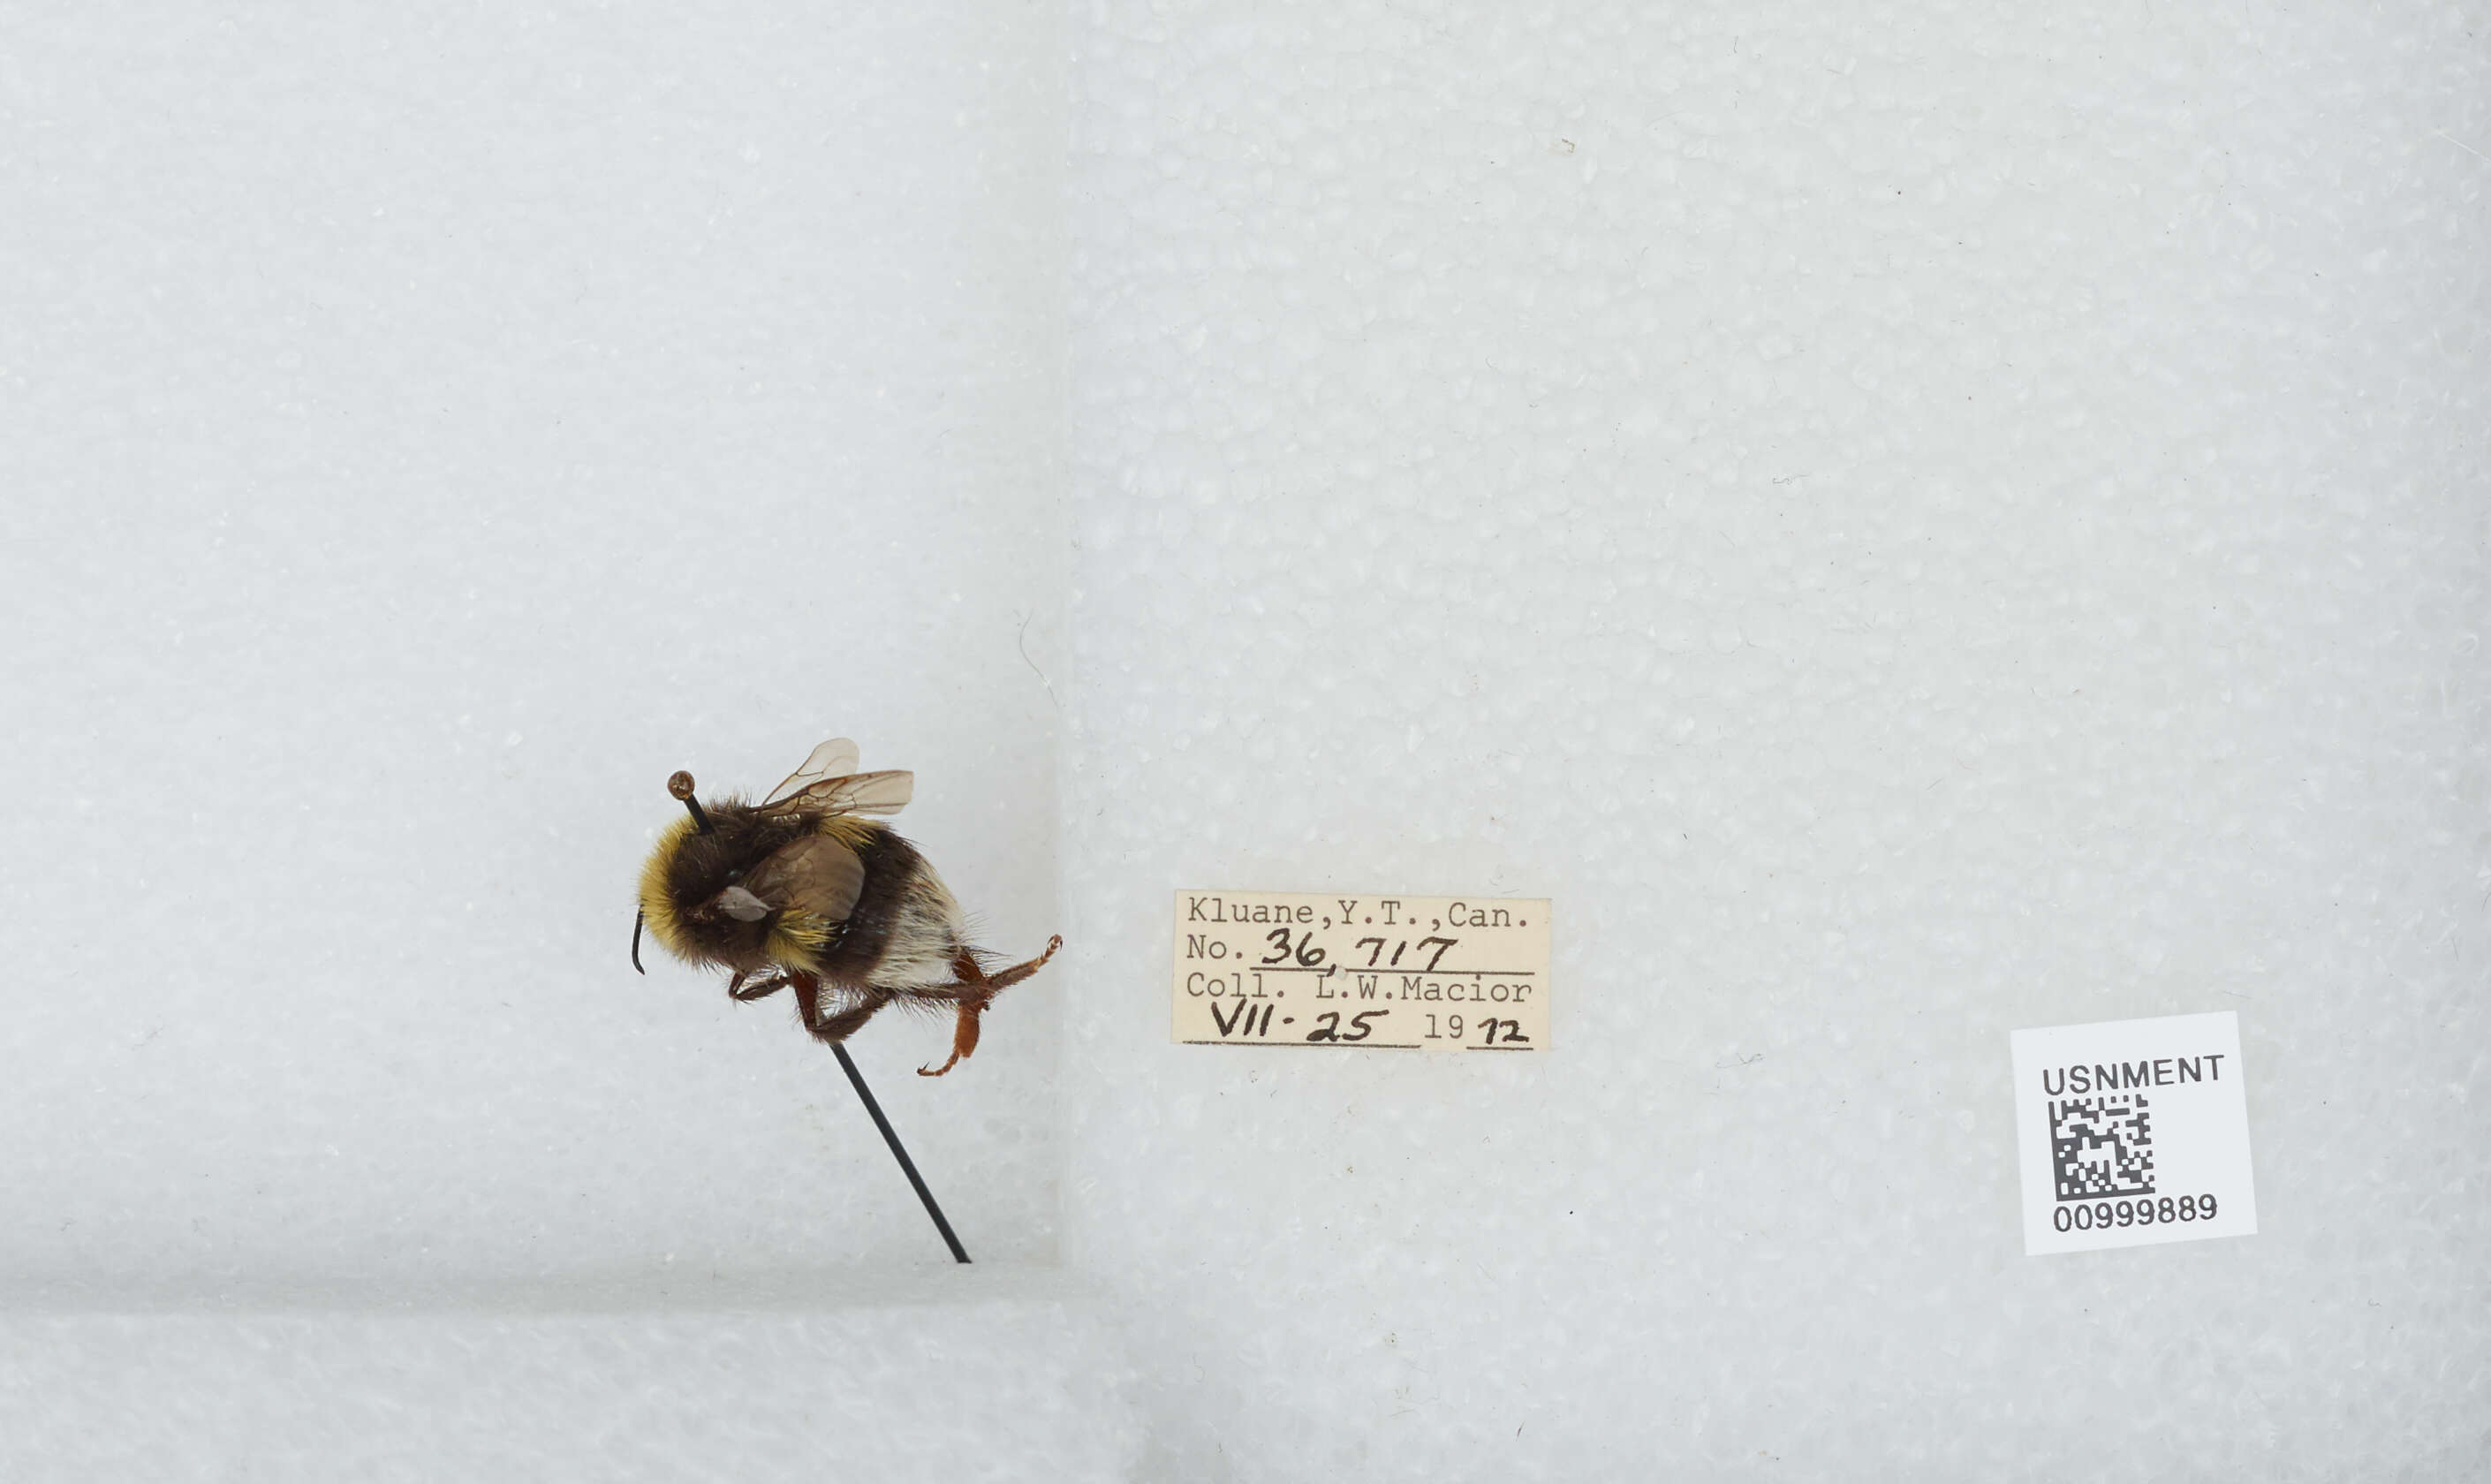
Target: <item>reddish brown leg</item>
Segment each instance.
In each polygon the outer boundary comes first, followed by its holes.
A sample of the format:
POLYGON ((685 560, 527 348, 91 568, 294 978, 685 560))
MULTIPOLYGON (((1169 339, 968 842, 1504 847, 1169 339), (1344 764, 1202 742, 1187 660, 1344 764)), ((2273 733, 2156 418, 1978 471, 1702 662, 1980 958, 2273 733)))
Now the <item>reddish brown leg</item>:
POLYGON ((957 985, 950 992, 957 1006, 952 1055, 938 1068, 920 1067, 922 1076, 942 1076, 960 1061, 972 1055, 980 1040, 982 1014, 997 993, 1034 975, 1060 947, 1063 940, 1057 935, 1039 957, 988 975, 966 949, 956 955, 953 966, 957 985))
POLYGON ((1045 949, 1037 957, 987 977, 985 981, 990 994, 1011 986, 1027 978, 1047 963, 1062 946, 1063 939, 1059 935, 1051 937, 1045 949))
POLYGON ((919 1067, 920 1076, 942 1076, 974 1052, 980 1037, 980 1019, 995 990, 971 953, 964 949, 956 956, 952 967, 957 984, 938 993, 954 1001, 956 1008, 954 1038, 951 1056, 940 1067, 919 1067))
POLYGON ((881 991, 865 990, 863 1004, 834 1015, 823 1016, 819 1003, 820 982, 817 977, 808 974, 792 974, 785 978, 794 987, 803 1021, 807 1032, 826 1044, 838 1044, 860 1030, 873 1015, 890 1003, 891 996, 881 991))
POLYGON ((790 980, 783 973, 746 986, 746 975, 740 971, 731 979, 727 988, 731 998, 741 1002, 755 1001, 776 993, 789 984, 790 980))

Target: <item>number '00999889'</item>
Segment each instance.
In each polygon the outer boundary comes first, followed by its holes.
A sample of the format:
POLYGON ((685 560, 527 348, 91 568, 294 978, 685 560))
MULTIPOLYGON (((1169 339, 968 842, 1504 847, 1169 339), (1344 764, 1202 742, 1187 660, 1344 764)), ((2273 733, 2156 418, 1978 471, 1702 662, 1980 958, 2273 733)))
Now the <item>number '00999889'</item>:
POLYGON ((2218 1202, 2213 1194, 2194 1196, 2128 1199, 2060 1205, 2053 1213, 2052 1224, 2059 1232, 2085 1231, 2117 1227, 2147 1226, 2213 1219, 2218 1213, 2218 1202))

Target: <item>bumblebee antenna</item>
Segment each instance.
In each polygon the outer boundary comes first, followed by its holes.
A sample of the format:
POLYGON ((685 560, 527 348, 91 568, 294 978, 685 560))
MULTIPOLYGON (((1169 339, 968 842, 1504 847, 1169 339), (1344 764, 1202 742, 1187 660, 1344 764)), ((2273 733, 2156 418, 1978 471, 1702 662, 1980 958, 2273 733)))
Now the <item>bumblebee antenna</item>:
POLYGON ((640 963, 639 948, 642 932, 645 921, 645 911, 636 914, 631 947, 631 961, 635 970, 645 977, 645 970, 640 963))
POLYGON ((684 802, 694 822, 697 832, 706 833, 713 829, 711 820, 694 795, 695 783, 692 775, 688 771, 678 771, 669 777, 667 785, 669 793, 675 798, 684 802))

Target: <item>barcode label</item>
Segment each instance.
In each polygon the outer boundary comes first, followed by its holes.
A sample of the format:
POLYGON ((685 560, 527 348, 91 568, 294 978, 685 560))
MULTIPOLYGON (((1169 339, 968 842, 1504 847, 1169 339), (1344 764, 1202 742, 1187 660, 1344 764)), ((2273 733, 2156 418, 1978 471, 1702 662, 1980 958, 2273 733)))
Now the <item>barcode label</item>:
POLYGON ((2027 1254, 2034 1255, 2255 1233, 2256 1223, 2237 1015, 2216 1013, 2020 1031, 2011 1035, 2027 1254))

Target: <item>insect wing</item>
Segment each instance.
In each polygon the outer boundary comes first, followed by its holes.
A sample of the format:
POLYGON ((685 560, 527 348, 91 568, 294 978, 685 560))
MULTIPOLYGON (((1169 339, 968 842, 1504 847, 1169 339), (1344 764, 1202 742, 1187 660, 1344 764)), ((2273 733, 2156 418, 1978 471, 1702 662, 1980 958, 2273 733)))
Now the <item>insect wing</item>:
POLYGON ((847 847, 819 834, 807 836, 774 853, 746 879, 751 891, 771 904, 806 915, 826 924, 848 918, 862 891, 865 872, 859 858, 847 847))
POLYGON ((805 788, 794 795, 761 806, 767 812, 790 812, 801 809, 836 814, 896 814, 913 797, 913 771, 886 771, 828 778, 805 788))
POLYGON ((860 757, 859 747, 853 741, 842 738, 827 741, 814 748, 802 767, 777 786, 764 800, 764 805, 777 803, 820 781, 855 774, 860 757))

